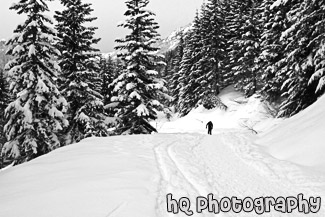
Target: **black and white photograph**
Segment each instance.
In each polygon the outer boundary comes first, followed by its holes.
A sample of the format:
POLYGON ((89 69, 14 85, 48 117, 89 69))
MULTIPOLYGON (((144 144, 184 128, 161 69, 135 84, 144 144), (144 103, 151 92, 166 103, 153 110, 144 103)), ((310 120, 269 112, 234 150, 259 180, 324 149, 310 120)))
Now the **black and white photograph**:
POLYGON ((1 0, 0 7, 0 217, 239 217, 325 217, 325 0, 1 0))

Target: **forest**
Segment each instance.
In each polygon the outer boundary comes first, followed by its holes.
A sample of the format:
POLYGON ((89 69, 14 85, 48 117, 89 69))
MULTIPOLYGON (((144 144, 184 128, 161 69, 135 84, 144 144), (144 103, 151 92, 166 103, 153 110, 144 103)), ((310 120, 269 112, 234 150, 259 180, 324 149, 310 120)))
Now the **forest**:
POLYGON ((155 14, 147 9, 150 0, 126 0, 126 20, 118 26, 128 29, 129 33, 123 38, 116 40, 117 57, 110 56, 106 59, 94 46, 100 41, 94 35, 97 28, 88 25, 97 18, 92 16, 92 6, 80 0, 72 1, 60 0, 65 10, 55 12, 54 20, 44 15, 49 9, 45 1, 21 0, 9 8, 20 14, 27 14, 27 19, 14 30, 13 37, 5 42, 0 42, 0 140, 1 156, 0 167, 14 161, 16 165, 26 162, 60 147, 76 143, 87 137, 100 137, 136 134, 150 134, 158 131, 149 121, 157 119, 157 112, 172 113, 184 116, 200 104, 209 109, 217 107, 227 109, 218 97, 219 92, 232 84, 248 97, 256 95, 274 107, 276 117, 286 118, 295 115, 315 102, 325 92, 325 2, 318 0, 228 0, 207 0, 193 17, 190 30, 179 34, 177 47, 162 53, 157 45, 160 40, 159 25, 155 20, 155 14))

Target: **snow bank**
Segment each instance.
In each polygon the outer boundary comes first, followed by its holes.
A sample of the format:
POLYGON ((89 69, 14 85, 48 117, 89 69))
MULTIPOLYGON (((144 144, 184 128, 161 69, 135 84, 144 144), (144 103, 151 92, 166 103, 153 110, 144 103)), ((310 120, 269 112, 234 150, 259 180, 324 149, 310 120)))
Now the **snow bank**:
POLYGON ((303 166, 316 168, 314 169, 325 171, 325 159, 324 155, 325 151, 324 135, 325 129, 325 114, 324 110, 325 106, 325 96, 323 96, 315 103, 303 111, 291 118, 284 120, 265 133, 257 142, 259 144, 265 146, 266 150, 273 156, 279 159, 289 161, 303 166))
POLYGON ((86 139, 80 143, 59 149, 44 156, 25 164, 5 170, 0 172, 0 216, 11 217, 23 216, 28 217, 43 217, 47 216, 66 217, 100 217, 113 215, 138 217, 149 216, 155 216, 156 194, 159 178, 159 172, 153 156, 153 144, 145 141, 144 136, 127 136, 123 137, 97 138, 86 139))

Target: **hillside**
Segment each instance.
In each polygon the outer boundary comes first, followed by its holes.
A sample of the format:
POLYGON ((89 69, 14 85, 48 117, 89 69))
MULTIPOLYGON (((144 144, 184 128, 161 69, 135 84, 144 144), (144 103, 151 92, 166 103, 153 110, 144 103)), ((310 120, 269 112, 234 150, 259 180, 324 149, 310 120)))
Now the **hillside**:
POLYGON ((265 133, 257 142, 265 147, 268 152, 273 156, 279 159, 289 161, 308 168, 321 171, 325 176, 325 160, 324 156, 325 150, 324 140, 325 124, 325 115, 324 111, 325 103, 325 97, 323 96, 315 103, 303 111, 289 119, 284 120, 279 124, 274 126, 265 133))
POLYGON ((159 53, 163 54, 169 51, 174 50, 177 46, 179 42, 181 36, 186 34, 192 28, 192 24, 187 25, 187 26, 179 28, 172 32, 169 36, 164 39, 161 39, 157 45, 160 49, 159 53))
MULTIPOLYGON (((272 119, 266 112, 265 107, 256 96, 246 99, 230 86, 220 96, 229 108, 227 112, 216 109, 207 111, 203 108, 197 108, 184 118, 174 117, 171 123, 161 118, 156 124, 160 126, 160 134, 132 136, 123 136, 104 138, 89 138, 77 144, 61 148, 26 164, 4 170, 0 174, 0 216, 13 217, 21 216, 30 217, 58 216, 63 217, 100 217, 111 216, 118 217, 132 216, 137 217, 170 216, 166 209, 166 195, 171 192, 174 198, 187 197, 194 201, 195 197, 213 193, 217 200, 225 196, 242 198, 247 197, 257 198, 263 196, 283 197, 294 196, 303 193, 305 197, 325 196, 323 171, 314 169, 324 167, 324 162, 311 152, 306 153, 303 140, 296 140, 295 135, 299 135, 298 139, 305 138, 313 138, 315 142, 313 147, 319 149, 324 121, 320 111, 323 107, 324 100, 322 99, 312 107, 299 115, 285 121, 272 119), (305 152, 305 159, 315 157, 315 162, 311 164, 314 177, 306 173, 307 161, 300 165, 293 163, 295 158, 290 158, 285 154, 294 150, 291 156, 299 156, 305 152), (212 136, 206 135, 205 125, 207 120, 212 120, 215 124, 212 136), (247 124, 259 131, 258 136, 246 129, 247 124), (291 132, 293 126, 297 127, 295 132, 291 132), (291 142, 295 142, 296 147, 291 146, 291 142)), ((293 214, 286 214, 271 208, 271 212, 263 215, 272 217, 285 216, 306 216, 294 209, 293 214)), ((232 211, 228 213, 220 213, 220 216, 260 216, 253 212, 236 214, 232 211)), ((195 213, 195 202, 192 206, 195 216, 213 216, 205 210, 202 214, 195 213)), ((308 216, 325 216, 324 207, 317 213, 308 216)), ((176 216, 187 216, 181 212, 176 216)))

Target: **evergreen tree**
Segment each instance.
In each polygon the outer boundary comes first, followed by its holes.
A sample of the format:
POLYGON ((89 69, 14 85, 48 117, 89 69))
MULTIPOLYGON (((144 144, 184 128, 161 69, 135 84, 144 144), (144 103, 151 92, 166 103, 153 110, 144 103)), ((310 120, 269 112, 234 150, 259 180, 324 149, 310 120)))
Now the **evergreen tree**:
POLYGON ((198 80, 202 85, 200 97, 201 98, 210 94, 215 95, 219 94, 221 89, 225 87, 225 84, 223 76, 225 72, 224 66, 224 62, 226 53, 225 51, 227 42, 225 38, 226 34, 225 23, 225 2, 218 0, 209 0, 203 10, 202 16, 201 20, 202 24, 201 30, 203 45, 202 49, 204 52, 200 61, 199 62, 203 71, 203 76, 198 80))
POLYGON ((232 68, 234 63, 234 59, 233 57, 235 53, 235 51, 234 53, 236 47, 234 43, 235 40, 238 36, 238 32, 236 32, 236 26, 234 20, 235 16, 234 12, 235 8, 234 4, 235 0, 228 0, 230 1, 225 1, 222 3, 223 7, 224 24, 223 22, 224 29, 223 35, 225 42, 224 54, 223 63, 223 71, 221 80, 225 87, 236 83, 235 81, 235 77, 233 74, 232 68))
POLYGON ((244 91, 247 96, 250 96, 257 92, 259 83, 260 74, 260 70, 258 62, 260 54, 261 54, 260 45, 261 28, 259 15, 260 15, 259 11, 260 1, 256 0, 247 0, 243 1, 234 1, 233 16, 233 23, 231 31, 233 31, 235 36, 233 39, 232 50, 232 54, 231 67, 233 75, 236 76, 236 87, 239 89, 244 91))
POLYGON ((314 72, 309 81, 309 85, 313 86, 313 85, 317 84, 316 91, 316 97, 324 93, 325 89, 325 3, 322 1, 312 1, 306 0, 304 3, 304 7, 302 10, 302 18, 300 22, 302 26, 301 28, 308 28, 312 23, 312 28, 309 28, 310 34, 312 40, 308 45, 311 50, 313 57, 312 63, 306 61, 307 65, 311 65, 314 66, 314 72))
MULTIPOLYGON (((9 88, 9 85, 7 81, 7 77, 4 72, 4 70, 5 66, 10 59, 10 56, 5 54, 7 49, 6 46, 6 41, 4 40, 0 40, 0 152, 1 152, 3 145, 7 142, 6 137, 4 133, 4 128, 6 121, 5 114, 5 110, 10 100, 10 96, 8 88, 9 88)), ((3 162, 3 158, 4 157, 0 156, 0 168, 4 167, 6 164, 3 162)))
MULTIPOLYGON (((8 84, 6 80, 6 76, 5 76, 2 68, 0 68, 0 150, 1 150, 3 145, 6 141, 6 138, 4 133, 5 117, 5 110, 8 105, 9 101, 9 99, 8 84)), ((0 167, 1 169, 1 164, 0 167)))
MULTIPOLYGON (((4 74, 4 70, 3 70, 7 62, 9 61, 5 51, 6 49, 5 42, 4 40, 0 40, 0 152, 1 150, 3 145, 6 141, 6 139, 3 130, 5 123, 5 109, 7 106, 9 102, 8 84, 6 80, 6 76, 4 74)), ((0 164, 0 169, 1 167, 1 162, 0 164)))
POLYGON ((30 160, 38 156, 48 153, 60 145, 57 134, 61 130, 67 125, 67 121, 64 117, 64 109, 66 102, 58 90, 57 85, 57 74, 60 69, 53 57, 60 53, 52 45, 56 33, 47 25, 52 23, 50 19, 43 14, 48 8, 44 0, 20 0, 17 4, 13 4, 10 9, 16 10, 18 14, 26 14, 27 18, 24 23, 19 25, 14 32, 15 34, 7 43, 8 47, 8 54, 15 58, 7 64, 5 68, 10 79, 10 91, 15 97, 13 101, 8 106, 6 110, 6 115, 8 121, 4 129, 8 141, 3 148, 3 152, 7 158, 14 158, 19 163, 30 160))
POLYGON ((179 110, 178 104, 179 98, 179 92, 181 88, 181 84, 179 80, 181 76, 180 70, 180 66, 184 53, 184 38, 182 35, 179 40, 179 42, 176 48, 176 54, 174 58, 172 60, 173 66, 171 70, 171 74, 168 79, 169 79, 169 88, 170 94, 173 98, 173 101, 172 99, 171 104, 175 106, 176 110, 179 110))
POLYGON ((320 46, 319 47, 316 52, 314 57, 315 71, 311 77, 309 81, 309 84, 311 84, 316 81, 317 81, 318 84, 316 89, 316 93, 320 94, 324 92, 325 88, 325 40, 323 39, 320 46))
POLYGON ((240 58, 240 52, 242 48, 240 47, 238 41, 242 38, 242 33, 240 29, 243 25, 244 19, 242 19, 244 13, 243 8, 244 10, 244 1, 232 0, 227 4, 227 10, 224 12, 226 13, 225 17, 226 23, 225 22, 227 32, 226 37, 228 41, 226 51, 228 58, 228 60, 225 67, 227 71, 224 76, 227 82, 233 84, 237 84, 238 78, 235 74, 240 64, 237 60, 240 58))
POLYGON ((199 97, 199 93, 195 92, 195 90, 203 85, 199 83, 198 84, 197 79, 202 76, 203 71, 198 67, 198 63, 202 56, 203 51, 202 50, 202 35, 200 34, 201 28, 201 23, 200 17, 198 12, 197 12, 193 25, 191 32, 187 36, 185 45, 183 58, 181 62, 180 69, 180 77, 179 79, 181 86, 179 94, 179 100, 178 105, 180 109, 180 115, 184 116, 189 113, 192 109, 196 107, 200 99, 199 97))
POLYGON ((200 100, 206 93, 207 90, 209 92, 214 91, 218 91, 212 89, 217 89, 216 82, 216 78, 217 74, 212 69, 210 62, 212 62, 213 58, 210 54, 209 49, 212 47, 209 47, 210 43, 210 39, 208 36, 210 30, 211 19, 214 13, 208 13, 207 6, 204 2, 201 8, 201 12, 197 19, 198 24, 197 27, 197 35, 196 39, 197 39, 194 51, 196 55, 196 61, 193 66, 190 73, 193 79, 190 84, 193 88, 193 92, 196 96, 198 100, 194 106, 196 107, 200 100), (211 88, 210 84, 214 83, 211 88))
POLYGON ((96 27, 90 27, 86 25, 98 18, 90 17, 92 11, 91 4, 86 4, 79 0, 72 1, 68 0, 60 0, 65 8, 61 13, 57 11, 55 17, 58 23, 56 27, 60 39, 56 45, 62 54, 59 59, 59 63, 62 69, 60 85, 61 90, 64 94, 68 102, 68 119, 70 123, 66 133, 66 144, 74 143, 91 136, 104 136, 108 135, 104 122, 105 116, 103 106, 103 96, 100 94, 101 86, 99 70, 98 51, 100 51, 92 46, 98 43, 100 39, 94 38, 96 27))
POLYGON ((182 60, 180 63, 179 72, 176 76, 178 81, 180 82, 180 89, 177 91, 179 96, 177 97, 181 115, 185 115, 198 105, 202 103, 210 108, 217 106, 212 103, 214 97, 219 94, 221 88, 225 87, 225 83, 223 78, 225 71, 225 67, 224 60, 226 59, 225 55, 226 41, 225 36, 226 34, 224 14, 225 5, 222 1, 212 0, 202 6, 201 13, 196 14, 191 32, 188 34, 183 53, 184 53, 182 60))
POLYGON ((155 132, 156 130, 149 122, 149 120, 155 120, 157 116, 156 110, 163 110, 163 105, 158 101, 166 90, 164 86, 164 82, 157 78, 158 72, 155 70, 159 62, 156 60, 160 57, 155 53, 158 49, 153 45, 157 42, 159 34, 157 33, 158 25, 153 19, 154 14, 146 9, 149 2, 148 0, 128 0, 126 3, 128 9, 125 13, 127 20, 118 26, 131 30, 131 32, 123 39, 115 40, 120 44, 115 48, 122 51, 119 55, 125 63, 127 68, 121 74, 114 82, 115 86, 114 90, 118 93, 118 97, 114 97, 114 101, 118 103, 117 116, 121 119, 116 131, 117 134, 138 134, 155 132))
POLYGON ((317 83, 309 83, 310 79, 315 71, 315 66, 313 62, 313 57, 320 45, 320 39, 324 33, 321 30, 317 24, 322 16, 321 13, 316 16, 317 12, 320 8, 321 3, 317 1, 313 2, 306 0, 302 0, 298 1, 290 1, 284 2, 277 7, 287 7, 291 9, 287 14, 289 25, 287 29, 282 33, 281 38, 282 41, 285 45, 286 57, 282 60, 284 63, 280 73, 277 74, 283 78, 282 93, 284 100, 281 106, 280 116, 291 116, 304 109, 316 101, 319 95, 315 94, 317 83))
POLYGON ((173 73, 176 66, 175 65, 175 58, 177 50, 177 48, 168 51, 164 53, 164 61, 166 64, 163 68, 159 70, 157 70, 161 72, 161 76, 165 78, 166 78, 170 77, 173 73))
POLYGON ((281 35, 288 27, 288 23, 286 15, 290 9, 289 7, 282 7, 278 8, 273 6, 276 0, 264 0, 261 7, 264 8, 261 18, 261 23, 263 23, 263 29, 261 47, 262 53, 259 61, 261 69, 263 73, 261 78, 262 80, 262 87, 261 91, 268 101, 273 102, 279 101, 281 98, 281 89, 283 82, 283 77, 281 71, 286 63, 284 62, 286 52, 285 51, 286 48, 284 43, 281 40, 281 35))
POLYGON ((111 85, 111 84, 116 78, 116 67, 114 62, 111 56, 110 55, 107 59, 103 57, 100 57, 100 65, 101 85, 101 95, 104 97, 103 102, 105 106, 109 104, 111 101, 112 96, 113 98, 113 89, 111 85))

